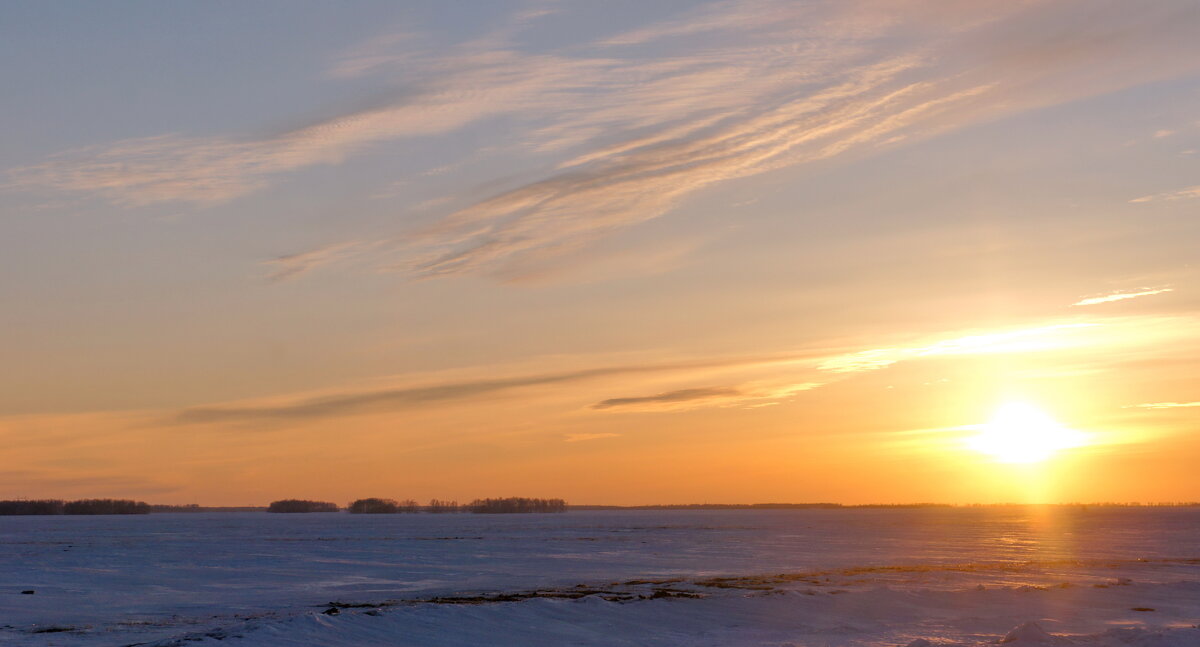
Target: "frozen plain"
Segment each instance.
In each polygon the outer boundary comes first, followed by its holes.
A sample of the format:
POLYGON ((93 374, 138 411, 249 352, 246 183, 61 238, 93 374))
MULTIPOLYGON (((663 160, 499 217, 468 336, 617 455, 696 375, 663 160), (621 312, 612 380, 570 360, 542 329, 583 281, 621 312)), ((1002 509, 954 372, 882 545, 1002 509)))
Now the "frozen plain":
POLYGON ((999 508, 674 511, 577 511, 556 515, 387 515, 227 513, 167 514, 127 517, 0 517, 0 645, 126 646, 227 645, 231 647, 337 645, 659 645, 850 646, 983 644, 1200 647, 1200 508, 1003 507, 999 508))

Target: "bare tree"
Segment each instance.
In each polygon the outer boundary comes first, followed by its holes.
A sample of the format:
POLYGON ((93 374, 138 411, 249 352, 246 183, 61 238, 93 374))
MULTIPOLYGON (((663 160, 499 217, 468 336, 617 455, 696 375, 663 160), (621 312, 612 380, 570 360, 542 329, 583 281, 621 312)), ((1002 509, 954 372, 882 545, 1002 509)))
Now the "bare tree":
POLYGON ((427 511, 431 513, 452 513, 459 512, 460 507, 457 501, 445 501, 436 499, 432 499, 427 507, 427 511))

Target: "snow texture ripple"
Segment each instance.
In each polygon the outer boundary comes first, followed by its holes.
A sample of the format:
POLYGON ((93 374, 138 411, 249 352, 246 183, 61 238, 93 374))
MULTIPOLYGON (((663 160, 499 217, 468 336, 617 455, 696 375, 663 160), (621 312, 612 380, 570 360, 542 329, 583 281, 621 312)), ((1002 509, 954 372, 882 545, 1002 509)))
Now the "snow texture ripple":
POLYGON ((133 517, 0 517, 0 645, 124 646, 227 645, 231 647, 337 645, 839 646, 1054 645, 1165 647, 1200 647, 1200 508, 1007 508, 669 511, 577 511, 559 515, 271 515, 263 513, 162 514, 133 517))

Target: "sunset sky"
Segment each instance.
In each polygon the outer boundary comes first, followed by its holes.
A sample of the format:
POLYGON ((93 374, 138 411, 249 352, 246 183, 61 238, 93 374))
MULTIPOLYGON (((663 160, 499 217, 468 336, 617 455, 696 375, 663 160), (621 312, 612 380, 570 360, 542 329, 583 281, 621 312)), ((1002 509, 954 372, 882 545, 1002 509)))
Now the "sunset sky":
POLYGON ((561 497, 573 503, 1143 501, 1200 500, 1200 18, 1194 0, 921 1, 287 2, 8 2, 0 22, 0 360, 0 497, 125 497, 164 503, 262 505, 274 499, 561 497), (1035 462, 1011 462, 982 450, 976 438, 1015 404, 1054 422, 1076 439, 1035 462))

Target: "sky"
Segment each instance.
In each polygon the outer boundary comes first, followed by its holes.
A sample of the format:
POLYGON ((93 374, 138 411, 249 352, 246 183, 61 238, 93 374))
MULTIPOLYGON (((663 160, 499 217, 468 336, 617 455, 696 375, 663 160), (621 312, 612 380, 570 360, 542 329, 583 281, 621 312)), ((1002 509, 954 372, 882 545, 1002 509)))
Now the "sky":
POLYGON ((0 227, 0 498, 125 497, 164 503, 262 505, 273 499, 560 497, 577 504, 1200 501, 1200 299, 1194 286, 1200 272, 1200 7, 1190 0, 953 2, 932 0, 643 2, 313 2, 9 2, 0 25, 0 227), (1009 444, 1063 440, 1032 462, 983 447, 982 434, 1009 444))

